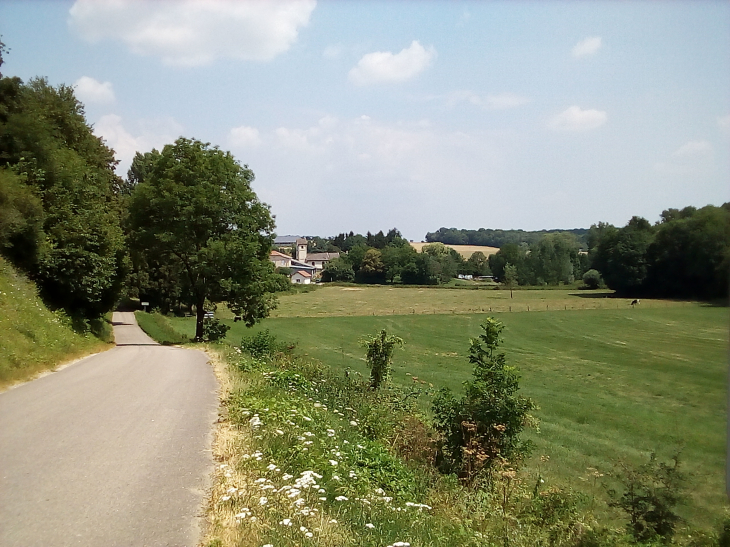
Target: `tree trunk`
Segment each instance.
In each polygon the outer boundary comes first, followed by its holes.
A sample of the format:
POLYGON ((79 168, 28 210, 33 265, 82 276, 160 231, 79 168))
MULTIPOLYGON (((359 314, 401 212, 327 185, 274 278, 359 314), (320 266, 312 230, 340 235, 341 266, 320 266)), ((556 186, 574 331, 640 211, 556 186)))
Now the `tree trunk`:
POLYGON ((203 325, 205 314, 204 304, 205 302, 205 294, 197 295, 196 310, 196 330, 195 339, 198 343, 203 341, 203 325))

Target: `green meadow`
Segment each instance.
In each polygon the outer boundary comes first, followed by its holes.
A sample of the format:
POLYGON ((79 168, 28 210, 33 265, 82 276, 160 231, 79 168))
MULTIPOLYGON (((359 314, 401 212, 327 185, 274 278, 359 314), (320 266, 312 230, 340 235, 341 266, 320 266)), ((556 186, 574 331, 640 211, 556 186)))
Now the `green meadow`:
MULTIPOLYGON (((406 346, 395 354, 393 380, 400 384, 416 384, 424 389, 423 408, 428 409, 431 392, 445 386, 457 391, 472 373, 467 358, 469 338, 478 334, 480 322, 489 314, 504 322, 504 349, 509 363, 520 368, 522 391, 539 405, 540 430, 527 434, 537 447, 529 466, 540 466, 547 480, 588 493, 596 499, 597 509, 607 513, 605 485, 615 484, 610 475, 620 460, 641 464, 653 450, 665 459, 681 448, 684 470, 688 475, 688 502, 681 511, 692 525, 715 528, 727 504, 724 492, 728 347, 728 309, 686 302, 644 301, 633 309, 627 301, 576 291, 515 291, 511 300, 508 291, 369 288, 355 297, 365 299, 362 307, 355 306, 351 291, 331 287, 281 298, 280 317, 269 318, 251 330, 231 321, 223 310, 218 314, 232 327, 227 340, 235 344, 260 329, 268 329, 283 341, 297 343, 299 351, 336 369, 367 375, 359 338, 383 328, 403 338, 406 346), (305 317, 316 303, 334 316, 305 317), (425 311, 427 302, 439 303, 442 313, 425 311), (596 481, 587 468, 595 468, 606 476, 596 481), (336 313, 352 305, 350 316, 336 313), (421 312, 392 313, 410 307, 421 312), (542 454, 550 457, 549 463, 538 463, 542 454), (513 311, 495 311, 511 304, 513 311), (300 302, 299 318, 292 315, 300 302)), ((191 319, 173 319, 176 329, 191 335, 194 327, 191 319)))

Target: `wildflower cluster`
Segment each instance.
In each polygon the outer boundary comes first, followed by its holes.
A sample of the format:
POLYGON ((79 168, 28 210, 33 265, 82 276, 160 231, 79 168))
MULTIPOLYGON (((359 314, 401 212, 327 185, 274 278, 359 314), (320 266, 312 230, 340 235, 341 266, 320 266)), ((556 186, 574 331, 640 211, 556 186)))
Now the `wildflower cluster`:
POLYGON ((229 413, 241 431, 253 440, 257 449, 240 454, 237 470, 228 469, 227 464, 220 465, 221 483, 217 503, 225 505, 233 516, 235 526, 257 532, 261 544, 289 545, 309 540, 322 544, 323 539, 341 535, 358 537, 359 544, 398 547, 411 545, 402 533, 420 522, 423 527, 430 516, 431 506, 421 501, 426 493, 424 483, 381 445, 361 435, 359 413, 352 407, 331 408, 329 402, 321 399, 319 389, 328 382, 326 378, 307 379, 297 372, 274 370, 261 374, 266 381, 260 389, 234 394, 227 402, 229 413), (287 396, 283 397, 271 387, 286 390, 287 396), (247 477, 245 484, 239 484, 241 475, 247 477))

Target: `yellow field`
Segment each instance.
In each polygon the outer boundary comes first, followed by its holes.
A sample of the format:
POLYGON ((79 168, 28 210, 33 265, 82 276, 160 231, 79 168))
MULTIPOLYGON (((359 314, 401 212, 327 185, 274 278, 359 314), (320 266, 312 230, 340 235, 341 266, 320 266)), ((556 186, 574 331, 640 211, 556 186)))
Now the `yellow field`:
MULTIPOLYGON (((455 245, 447 244, 446 246, 454 249, 466 259, 467 259, 474 253, 478 251, 482 252, 485 256, 489 256, 498 252, 499 248, 494 247, 471 245, 455 245)), ((425 242, 410 242, 411 246, 415 248, 420 253, 423 246, 430 244, 425 242)))

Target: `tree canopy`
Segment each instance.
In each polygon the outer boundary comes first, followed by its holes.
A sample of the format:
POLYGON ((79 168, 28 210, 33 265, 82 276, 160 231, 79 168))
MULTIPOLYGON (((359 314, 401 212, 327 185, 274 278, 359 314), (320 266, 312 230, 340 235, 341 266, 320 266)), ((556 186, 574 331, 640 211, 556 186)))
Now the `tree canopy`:
POLYGON ((122 288, 126 271, 126 254, 124 237, 120 225, 122 204, 118 198, 121 180, 114 172, 116 161, 112 152, 92 131, 85 119, 83 107, 75 97, 72 87, 61 85, 53 88, 45 79, 33 79, 25 85, 19 78, 2 77, 0 81, 0 251, 35 280, 46 303, 54 308, 62 308, 72 315, 87 318, 98 317, 115 305, 122 288))
POLYGON ((172 145, 165 146, 159 155, 153 158, 146 172, 132 192, 129 208, 130 245, 139 259, 149 261, 161 260, 179 277, 173 280, 179 290, 189 295, 197 313, 196 338, 202 339, 206 302, 226 302, 229 308, 249 326, 267 315, 277 302, 272 293, 281 288, 286 279, 274 272, 273 264, 268 260, 274 223, 268 206, 260 202, 251 187, 255 175, 248 167, 240 165, 231 154, 196 140, 181 138, 172 145))

